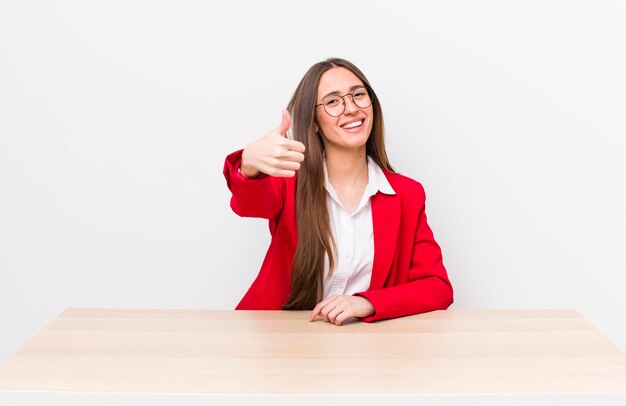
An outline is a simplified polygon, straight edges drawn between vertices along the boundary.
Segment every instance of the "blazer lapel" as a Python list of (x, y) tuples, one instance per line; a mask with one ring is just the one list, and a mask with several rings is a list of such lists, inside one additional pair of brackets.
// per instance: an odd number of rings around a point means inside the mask
[(374, 253), (373, 266), (370, 286), (370, 290), (379, 289), (383, 287), (391, 268), (394, 256), (399, 229), (401, 213), (400, 212), (400, 199), (398, 195), (389, 195), (378, 192), (371, 199), (374, 241)]

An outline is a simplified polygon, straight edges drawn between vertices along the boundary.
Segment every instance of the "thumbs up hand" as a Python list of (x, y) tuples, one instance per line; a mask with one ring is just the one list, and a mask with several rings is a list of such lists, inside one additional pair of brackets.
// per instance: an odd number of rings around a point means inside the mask
[(288, 110), (282, 110), (282, 121), (278, 126), (263, 137), (250, 143), (244, 148), (242, 156), (241, 172), (245, 177), (252, 178), (258, 176), (261, 172), (271, 176), (282, 177), (292, 177), (300, 167), (300, 163), (304, 161), (304, 156), (305, 146), (300, 142), (287, 138), (286, 134), (291, 125), (291, 118)]

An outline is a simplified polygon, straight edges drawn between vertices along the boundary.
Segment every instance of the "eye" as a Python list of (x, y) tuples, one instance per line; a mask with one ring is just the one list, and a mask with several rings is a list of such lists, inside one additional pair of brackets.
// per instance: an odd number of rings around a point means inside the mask
[(353, 97), (358, 98), (362, 98), (368, 95), (365, 89), (358, 89), (353, 93)]
[(339, 98), (333, 97), (335, 98), (330, 98), (325, 101), (324, 104), (325, 106), (332, 107), (338, 105), (340, 102)]

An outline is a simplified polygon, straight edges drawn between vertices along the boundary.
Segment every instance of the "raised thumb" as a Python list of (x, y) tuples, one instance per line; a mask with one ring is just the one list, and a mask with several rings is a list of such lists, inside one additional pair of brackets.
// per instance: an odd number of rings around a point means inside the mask
[(291, 117), (289, 111), (283, 108), (282, 113), (282, 118), (281, 122), (277, 128), (277, 131), (283, 136), (285, 136), (287, 132), (291, 125)]

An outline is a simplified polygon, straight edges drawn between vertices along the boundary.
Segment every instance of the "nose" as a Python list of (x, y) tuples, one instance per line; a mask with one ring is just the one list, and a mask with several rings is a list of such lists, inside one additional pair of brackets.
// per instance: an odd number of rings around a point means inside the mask
[(353, 113), (357, 111), (358, 107), (355, 103), (350, 95), (347, 95), (343, 97), (344, 107), (344, 114), (348, 115)]

